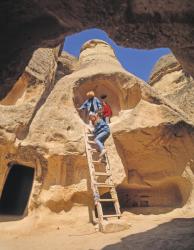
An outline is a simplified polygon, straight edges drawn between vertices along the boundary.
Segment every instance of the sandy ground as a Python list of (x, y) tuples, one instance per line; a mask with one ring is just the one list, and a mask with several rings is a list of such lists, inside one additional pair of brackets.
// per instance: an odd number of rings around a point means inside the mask
[[(139, 214), (139, 210), (135, 210), (136, 214), (129, 212), (124, 212), (123, 219), (127, 221), (130, 225), (130, 229), (121, 232), (105, 234), (96, 231), (93, 225), (89, 223), (88, 212), (87, 207), (74, 207), (70, 212), (66, 213), (54, 214), (45, 209), (40, 209), (25, 218), (21, 220), (13, 221), (14, 218), (1, 218), (0, 229), (0, 250), (80, 250), (115, 250), (119, 249), (126, 250), (183, 250), (194, 250), (194, 218), (192, 218), (192, 212), (188, 213), (183, 210), (178, 210), (158, 215), (145, 215)], [(5, 220), (11, 220), (6, 222)]]

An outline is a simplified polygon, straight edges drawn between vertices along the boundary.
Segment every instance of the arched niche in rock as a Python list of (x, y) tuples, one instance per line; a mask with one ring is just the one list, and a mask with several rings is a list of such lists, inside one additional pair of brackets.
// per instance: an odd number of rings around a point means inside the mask
[(147, 214), (147, 213), (154, 214), (168, 212), (176, 208), (184, 206), (188, 200), (191, 193), (192, 185), (187, 179), (180, 176), (173, 177), (168, 177), (157, 181), (153, 181), (148, 183), (138, 183), (138, 181), (134, 182), (135, 183), (122, 184), (117, 188), (120, 204), (122, 208), (138, 214), (138, 213)]
[[(120, 111), (130, 109), (135, 107), (141, 98), (141, 90), (139, 85), (135, 83), (132, 87), (128, 86), (126, 91), (125, 85), (129, 84), (130, 81), (125, 74), (119, 74), (115, 73), (110, 75), (103, 75), (99, 74), (88, 78), (82, 79), (76, 83), (74, 89), (74, 104), (76, 108), (80, 107), (87, 98), (86, 93), (90, 91), (94, 91), (96, 97), (101, 99), (102, 94), (107, 96), (105, 100), (111, 107), (113, 113), (113, 117), (118, 116)], [(84, 119), (84, 114), (80, 112), (81, 117)]]

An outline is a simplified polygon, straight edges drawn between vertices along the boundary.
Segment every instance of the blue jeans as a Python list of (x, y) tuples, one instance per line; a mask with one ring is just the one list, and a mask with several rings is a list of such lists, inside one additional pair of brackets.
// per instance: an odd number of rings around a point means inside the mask
[(105, 122), (108, 124), (110, 123), (110, 117), (104, 117)]
[(102, 132), (95, 137), (95, 141), (99, 148), (99, 149), (101, 153), (104, 148), (104, 144), (105, 140), (109, 137), (110, 133), (111, 132), (104, 131), (106, 132)]

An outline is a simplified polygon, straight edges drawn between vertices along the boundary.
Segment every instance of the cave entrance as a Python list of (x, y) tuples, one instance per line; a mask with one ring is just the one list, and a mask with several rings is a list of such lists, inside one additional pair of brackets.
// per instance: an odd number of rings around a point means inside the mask
[(4, 186), (1, 196), (0, 201), (0, 214), (3, 215), (23, 215), (27, 206), (31, 191), (34, 177), (34, 168), (29, 167), (18, 164), (10, 165), (10, 169), (6, 180)]

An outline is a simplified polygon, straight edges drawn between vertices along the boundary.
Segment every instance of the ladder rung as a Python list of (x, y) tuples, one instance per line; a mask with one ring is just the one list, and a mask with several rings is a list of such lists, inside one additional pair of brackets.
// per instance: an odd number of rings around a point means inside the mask
[(105, 218), (116, 217), (121, 217), (121, 214), (114, 214), (112, 215), (104, 215), (101, 217)]
[(87, 136), (90, 137), (94, 137), (94, 134), (90, 133), (88, 133)]
[(91, 162), (95, 164), (100, 164), (104, 166), (107, 165), (107, 162), (100, 160), (95, 160)]
[(114, 187), (114, 184), (110, 184), (102, 183), (93, 183), (96, 185), (100, 187)]
[(93, 148), (89, 148), (88, 150), (92, 152), (99, 152), (99, 151)]
[(115, 199), (99, 199), (100, 202), (115, 202), (117, 200)]
[[(93, 185), (91, 187), (93, 192), (95, 204), (96, 204), (98, 219), (99, 217), (99, 223), (101, 223), (101, 219), (103, 222), (103, 219), (107, 218), (116, 217), (119, 219), (121, 216), (119, 204), (119, 201), (117, 197), (117, 193), (113, 182), (111, 177), (112, 175), (108, 160), (108, 157), (106, 153), (104, 157), (99, 157), (99, 161), (96, 157), (94, 158), (95, 154), (97, 157), (100, 153), (97, 147), (96, 148), (96, 143), (94, 139), (95, 137), (93, 133), (89, 131), (85, 131), (85, 135), (84, 136), (85, 140), (86, 154), (88, 162), (88, 166), (90, 171), (91, 184)], [(103, 205), (107, 202), (111, 202), (115, 209), (115, 214), (103, 215)], [(99, 188), (105, 188), (110, 195), (109, 198), (100, 198), (100, 193), (101, 189)], [(102, 172), (96, 172), (95, 168), (99, 168), (98, 167), (102, 168)], [(105, 164), (103, 169), (101, 163)], [(102, 180), (99, 180), (101, 175)], [(101, 164), (99, 165), (94, 165), (96, 164)], [(100, 171), (101, 169), (97, 170)]]
[(95, 175), (98, 176), (111, 176), (111, 174), (110, 173), (100, 172), (95, 172)]
[(92, 163), (100, 163), (98, 164), (103, 163), (99, 160), (95, 161), (96, 160), (92, 161)]
[(88, 140), (87, 142), (90, 144), (95, 144), (95, 145), (97, 144), (93, 141)]

